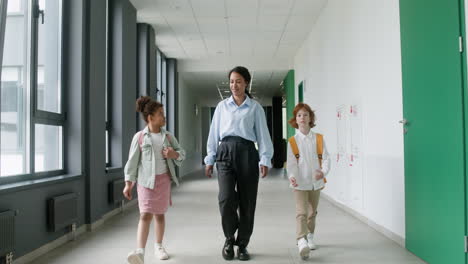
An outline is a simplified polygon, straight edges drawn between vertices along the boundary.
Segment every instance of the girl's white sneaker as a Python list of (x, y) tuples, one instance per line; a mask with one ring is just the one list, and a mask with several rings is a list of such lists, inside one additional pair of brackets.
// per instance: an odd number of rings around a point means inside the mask
[(169, 256), (166, 251), (164, 247), (160, 246), (161, 247), (156, 247), (155, 249), (155, 253), (156, 257), (160, 259), (161, 260), (165, 260), (169, 259)]
[(128, 254), (128, 255), (127, 259), (128, 263), (133, 264), (144, 264), (144, 256), (143, 252), (140, 252), (136, 250), (133, 251)]

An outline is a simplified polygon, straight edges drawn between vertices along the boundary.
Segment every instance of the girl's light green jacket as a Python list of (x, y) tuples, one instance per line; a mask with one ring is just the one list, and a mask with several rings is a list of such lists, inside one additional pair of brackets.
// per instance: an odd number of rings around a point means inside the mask
[[(125, 181), (129, 181), (136, 182), (140, 185), (147, 188), (153, 189), (155, 184), (155, 178), (156, 168), (155, 155), (153, 149), (150, 132), (147, 125), (144, 130), (137, 132), (133, 137), (129, 153), (129, 158), (124, 169)], [(179, 181), (175, 172), (175, 165), (180, 166), (185, 157), (185, 151), (180, 146), (176, 138), (169, 132), (161, 128), (161, 132), (163, 135), (163, 147), (171, 147), (179, 153), (179, 158), (175, 160), (173, 159), (165, 159), (171, 176), (172, 181), (179, 185)], [(139, 142), (140, 133), (143, 133), (141, 148)]]

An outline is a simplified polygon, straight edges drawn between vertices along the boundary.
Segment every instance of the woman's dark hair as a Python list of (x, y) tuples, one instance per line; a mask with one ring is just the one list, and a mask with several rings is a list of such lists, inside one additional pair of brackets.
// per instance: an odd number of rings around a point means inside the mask
[(142, 115), (143, 120), (148, 123), (148, 116), (154, 114), (160, 108), (164, 106), (160, 103), (152, 99), (151, 97), (147, 96), (142, 96), (136, 100), (136, 111), (141, 113)]
[[(242, 66), (237, 66), (230, 70), (230, 71), (228, 75), (228, 79), (229, 79), (232, 73), (235, 72), (241, 75), (244, 79), (247, 84), (247, 86), (249, 85), (251, 80), (251, 76), (247, 68), (246, 68)], [(248, 91), (248, 90), (246, 86), (245, 92), (249, 98), (253, 98), (252, 97)]]
[(296, 105), (293, 111), (293, 116), (288, 122), (291, 126), (297, 129), (298, 127), (298, 125), (296, 121), (296, 117), (299, 111), (299, 110), (303, 109), (308, 112), (309, 112), (310, 118), (310, 122), (309, 124), (310, 128), (316, 127), (315, 126), (315, 117), (316, 119), (314, 112), (310, 107), (310, 106), (304, 103), (300, 103)]

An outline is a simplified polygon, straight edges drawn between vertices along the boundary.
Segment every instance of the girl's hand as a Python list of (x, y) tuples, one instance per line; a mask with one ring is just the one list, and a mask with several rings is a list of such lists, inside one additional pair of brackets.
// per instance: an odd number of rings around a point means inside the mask
[(179, 153), (175, 151), (172, 147), (165, 147), (167, 148), (163, 148), (162, 153), (163, 157), (167, 159), (175, 159), (179, 158)]
[(320, 170), (316, 170), (315, 177), (316, 180), (320, 180), (320, 179), (324, 178), (324, 175), (322, 171)]
[(123, 193), (124, 197), (128, 199), (129, 200), (133, 199), (132, 198), (132, 190), (134, 186), (135, 182), (127, 181), (126, 180), (126, 184), (124, 188)]
[(297, 187), (298, 185), (296, 181), (296, 178), (295, 177), (291, 177), (290, 179), (289, 177), (289, 180), (291, 184), (293, 187)]

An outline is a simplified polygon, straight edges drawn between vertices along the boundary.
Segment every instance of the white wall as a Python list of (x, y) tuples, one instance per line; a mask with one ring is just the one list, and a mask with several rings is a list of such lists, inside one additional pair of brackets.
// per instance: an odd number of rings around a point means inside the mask
[[(401, 55), (400, 49), (399, 0), (355, 0), (351, 1), (329, 0), (316, 24), (312, 26), (310, 34), (296, 55), (294, 64), (296, 87), (302, 80), (306, 81), (304, 99), (317, 113), (317, 126), (315, 130), (324, 133), (328, 149), (332, 156), (333, 168), (329, 175), (329, 183), (324, 192), (335, 200), (402, 238), (405, 236), (404, 177), (403, 140), (402, 127), (398, 122), (402, 117)], [(347, 110), (350, 105), (357, 105), (361, 121), (359, 126), (362, 130), (357, 166), (353, 167), (336, 162), (338, 139), (336, 110), (339, 105), (344, 105)]]
[[(179, 113), (178, 117), (179, 135), (178, 139), (181, 145), (186, 151), (186, 159), (180, 169), (180, 175), (183, 176), (200, 169), (202, 169), (202, 155), (201, 118), (202, 109), (198, 101), (198, 97), (195, 91), (189, 88), (179, 74), (179, 92), (178, 90), (179, 98)], [(195, 114), (195, 103), (198, 107), (198, 115)]]

